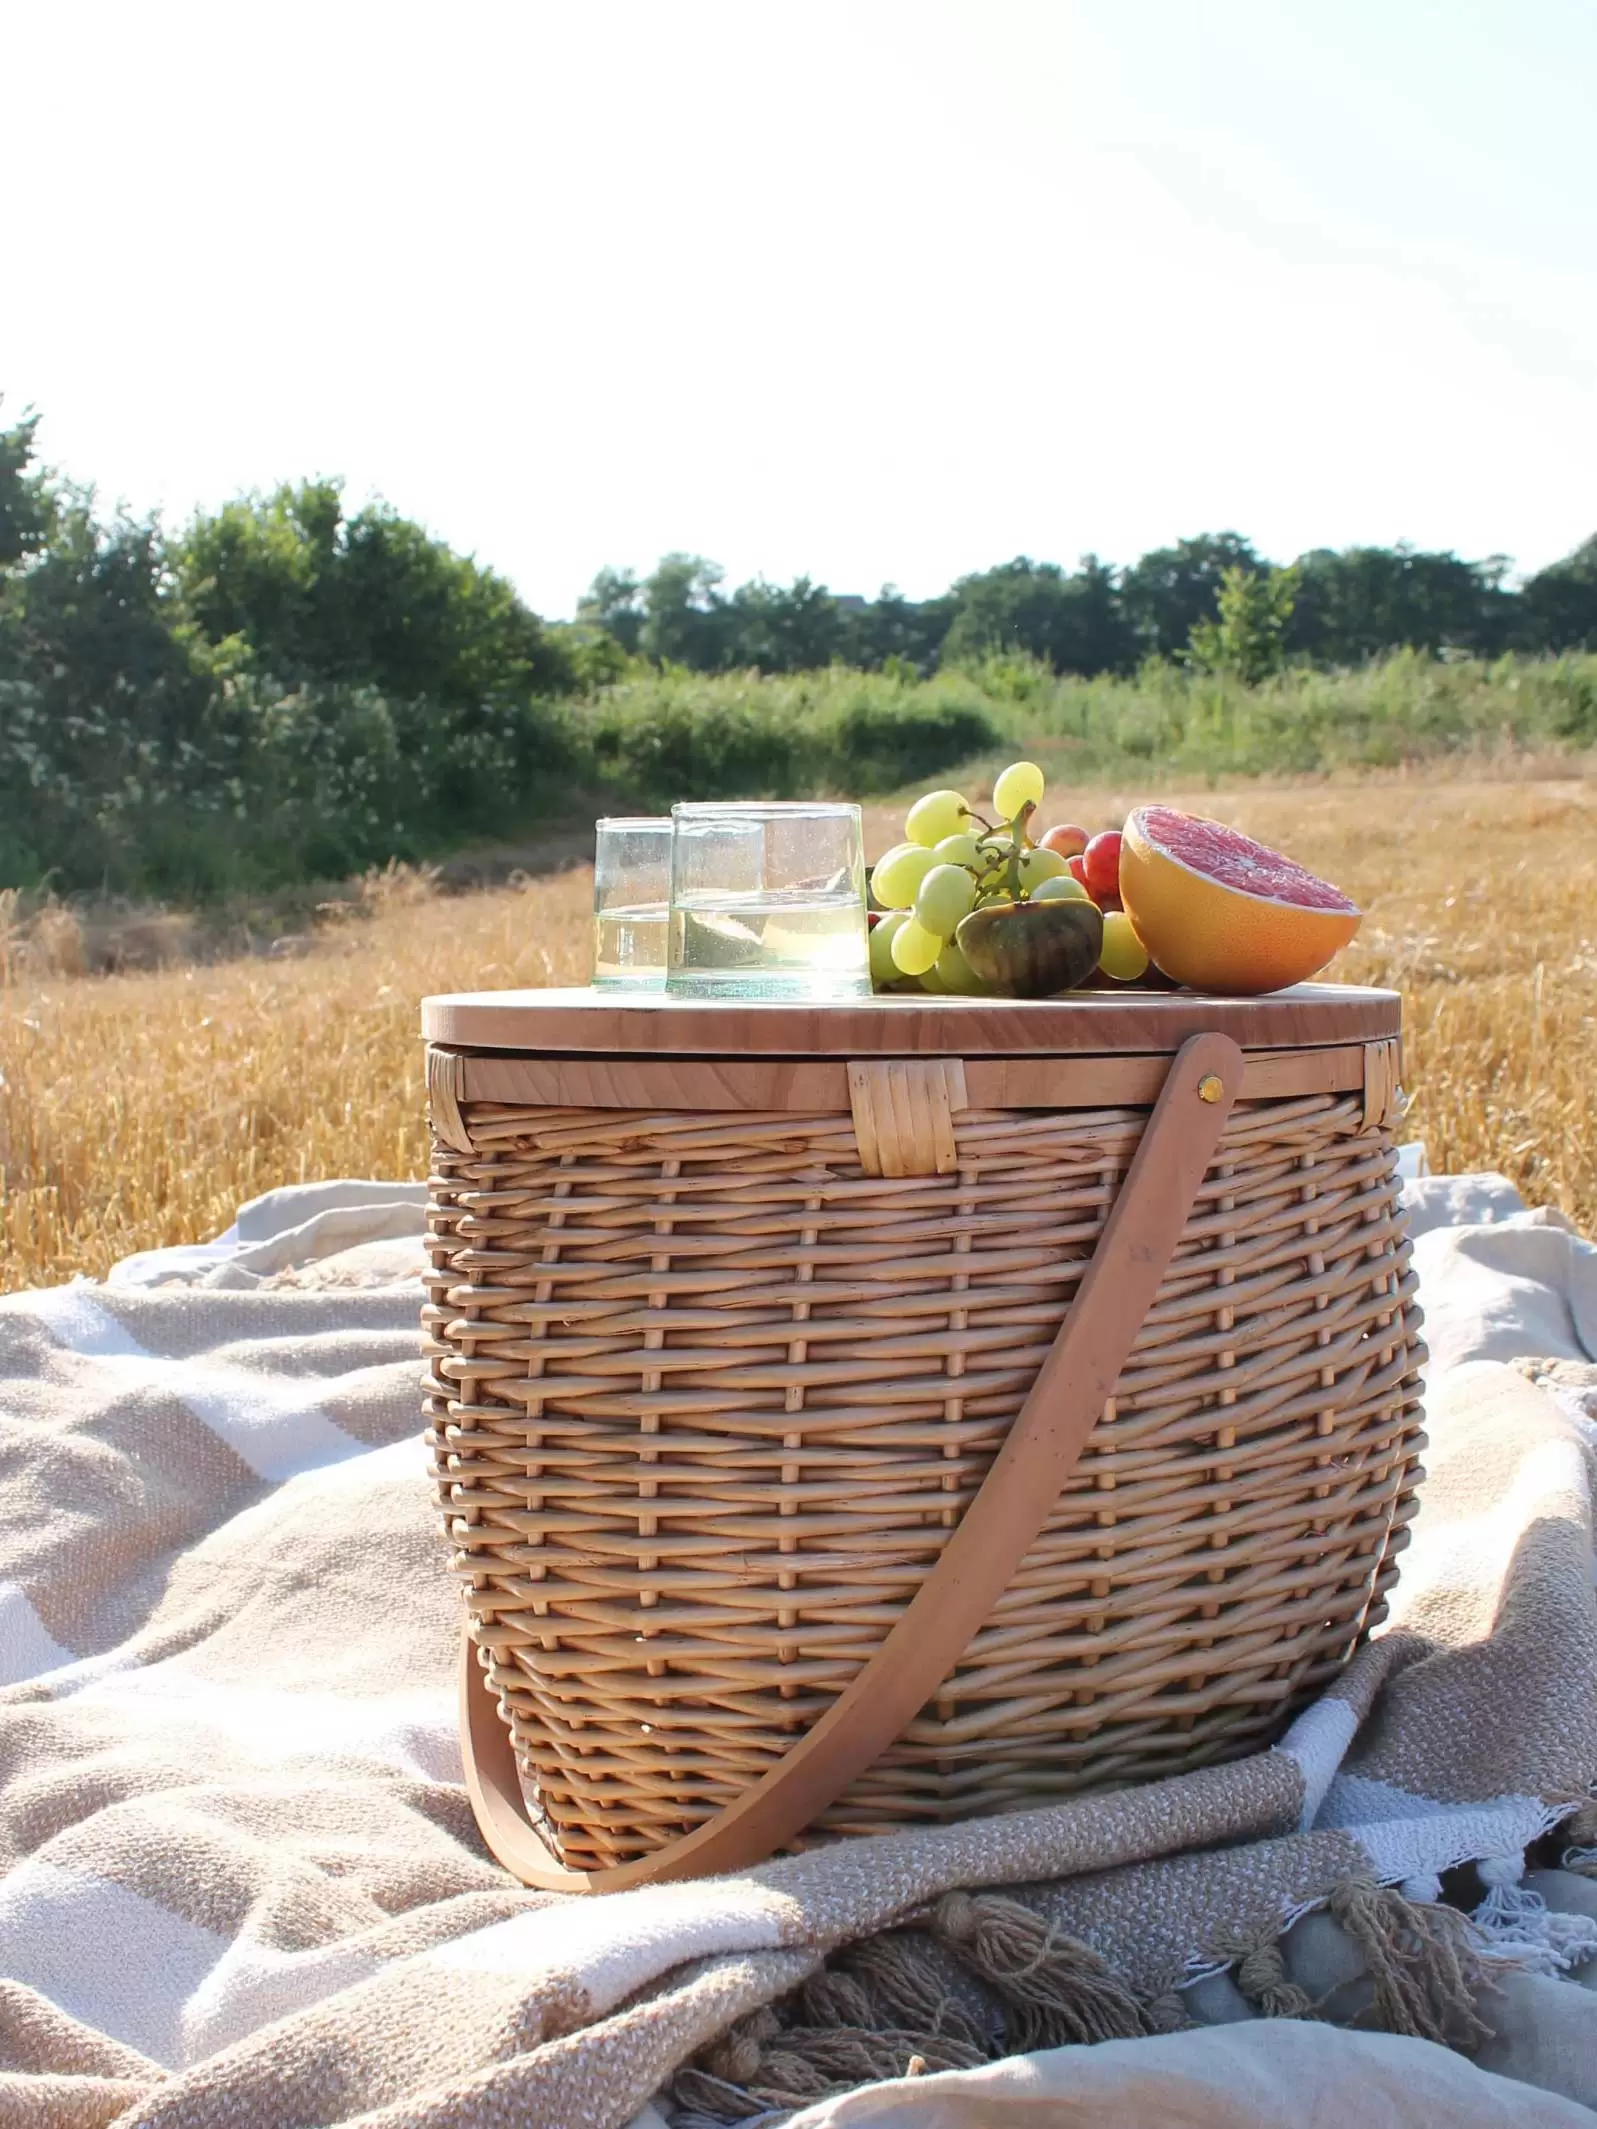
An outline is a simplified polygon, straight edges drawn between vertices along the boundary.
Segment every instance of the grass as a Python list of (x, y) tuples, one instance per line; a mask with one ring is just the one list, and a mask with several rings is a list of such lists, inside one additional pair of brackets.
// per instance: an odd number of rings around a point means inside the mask
[(0, 700), (0, 887), (159, 895), (212, 905), (273, 899), (392, 858), (435, 861), (601, 811), (659, 811), (677, 797), (872, 795), (944, 779), (957, 762), (1000, 764), (1020, 752), (1058, 766), (1074, 783), (1128, 782), (1143, 790), (1210, 786), (1236, 776), (1327, 775), (1538, 752), (1549, 757), (1597, 747), (1597, 654), (1484, 660), (1399, 651), (1348, 671), (1290, 670), (1256, 687), (1153, 660), (1129, 677), (1063, 678), (1024, 655), (993, 654), (922, 680), (909, 666), (868, 673), (837, 667), (787, 676), (642, 669), (579, 700), (486, 708), (470, 717), (345, 686), (282, 690), (261, 679), (230, 683), (217, 732), (176, 741), (156, 703), (148, 732), (135, 704), (89, 728), (34, 701)]
[(1505, 752), (1576, 750), (1597, 744), (1597, 654), (1548, 658), (1453, 659), (1404, 650), (1351, 670), (1291, 669), (1255, 687), (1154, 662), (1129, 680), (1058, 678), (1020, 659), (991, 658), (970, 675), (1006, 738), (1090, 781), (1129, 778), (1137, 783), (1204, 782), (1241, 775), (1313, 775), (1434, 766), (1455, 774), (1457, 761)]
[[(275, 952), (119, 975), (71, 974), (85, 959), (70, 910), (7, 939), (0, 911), (0, 1288), (11, 1290), (104, 1271), (123, 1254), (219, 1232), (243, 1200), (281, 1183), (338, 1175), (415, 1177), (427, 1166), (417, 1002), (428, 991), (585, 979), (590, 877), (583, 869), (452, 895), (427, 874), (392, 871)], [(1344, 979), (1395, 984), (1406, 997), (1406, 1080), (1415, 1100), (1404, 1134), (1424, 1139), (1436, 1169), (1501, 1168), (1534, 1204), (1561, 1205), (1589, 1232), (1597, 1221), (1597, 776), (1521, 760), (1516, 779), (1487, 779), (1457, 760), (1442, 772), (1171, 793), (1288, 849), (1350, 890), (1368, 912), (1361, 935), (1333, 972)], [(1077, 788), (1057, 812), (1095, 827), (1118, 817), (1137, 792)], [(893, 839), (897, 815), (872, 816), (873, 850)]]

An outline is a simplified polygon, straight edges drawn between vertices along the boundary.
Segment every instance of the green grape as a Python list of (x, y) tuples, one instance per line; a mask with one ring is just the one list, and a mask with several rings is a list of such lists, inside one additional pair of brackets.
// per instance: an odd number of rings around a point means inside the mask
[(983, 862), (983, 856), (976, 838), (967, 832), (946, 837), (934, 846), (932, 856), (940, 863), (979, 868)]
[(902, 975), (921, 976), (934, 965), (943, 946), (943, 940), (929, 931), (911, 915), (894, 933), (889, 950), (895, 966)]
[(985, 988), (974, 972), (958, 944), (951, 939), (945, 945), (932, 971), (942, 990), (953, 995), (981, 995)]
[(913, 903), (923, 878), (935, 862), (932, 850), (913, 843), (906, 843), (893, 847), (875, 866), (872, 877), (872, 893), (884, 909), (908, 909)]
[(1109, 911), (1103, 917), (1103, 940), (1099, 966), (1103, 973), (1117, 980), (1131, 982), (1142, 978), (1150, 964), (1150, 956), (1137, 935), (1128, 916), (1123, 911)]
[(960, 920), (969, 913), (975, 902), (976, 884), (970, 873), (959, 865), (934, 865), (921, 882), (914, 905), (914, 920), (943, 940), (951, 937)]
[(1027, 803), (1035, 805), (1041, 802), (1045, 786), (1042, 770), (1032, 762), (1018, 762), (1007, 767), (999, 776), (994, 787), (993, 801), (996, 812), (1005, 821), (1013, 820)]
[(946, 988), (940, 976), (940, 960), (916, 979), (920, 989), (930, 994), (941, 995)]
[(891, 943), (894, 935), (908, 919), (906, 912), (893, 911), (883, 917), (869, 932), (869, 968), (872, 981), (877, 988), (884, 988), (899, 979), (900, 973), (891, 957)]
[(1035, 902), (1059, 900), (1091, 900), (1085, 887), (1068, 873), (1052, 876), (1042, 881), (1030, 894), (1030, 899)]
[(1021, 886), (1029, 894), (1046, 881), (1060, 877), (1070, 877), (1068, 862), (1055, 852), (1040, 847), (1024, 851), (1020, 856), (1018, 868)]
[(944, 839), (963, 830), (970, 815), (969, 804), (958, 791), (943, 789), (923, 795), (910, 809), (905, 824), (906, 836), (910, 843), (931, 848)]

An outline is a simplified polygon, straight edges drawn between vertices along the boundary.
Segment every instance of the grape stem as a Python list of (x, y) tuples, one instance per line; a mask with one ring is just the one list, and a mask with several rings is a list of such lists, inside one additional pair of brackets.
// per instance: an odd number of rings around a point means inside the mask
[(1018, 837), (1010, 846), (1010, 854), (1003, 885), (1012, 901), (1019, 902), (1026, 898), (1020, 875), (1020, 864), (1022, 853), (1021, 843)]
[(976, 840), (982, 862), (976, 867), (963, 867), (976, 879), (982, 903), (997, 899), (1026, 900), (1019, 869), (1023, 853), (1035, 847), (1029, 835), (1029, 824), (1036, 811), (1035, 802), (1028, 800), (1011, 820), (994, 826), (970, 810), (967, 817), (980, 822), (983, 832)]

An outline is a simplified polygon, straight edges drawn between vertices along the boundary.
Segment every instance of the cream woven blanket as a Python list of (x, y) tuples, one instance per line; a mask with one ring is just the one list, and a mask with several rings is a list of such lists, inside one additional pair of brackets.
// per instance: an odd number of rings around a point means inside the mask
[[(485, 1857), (460, 1784), (452, 1683), (458, 1621), (419, 1444), (415, 1275), (421, 1192), (366, 1184), (275, 1194), (217, 1245), (135, 1260), (110, 1281), (0, 1299), (0, 2123), (40, 2129), (276, 2129), (357, 2123), (393, 2129), (618, 2129), (647, 2109), (686, 2125), (780, 2119), (810, 2101), (804, 2124), (1004, 2122), (1019, 2054), (1102, 2040), (1028, 2062), (1026, 2091), (1059, 2095), (1057, 2118), (1213, 2122), (1332, 2119), (1597, 2124), (1597, 1997), (1575, 1979), (1597, 1951), (1597, 1881), (1580, 1875), (1597, 1764), (1597, 1654), (1590, 1469), (1597, 1405), (1597, 1252), (1490, 1177), (1415, 1185), (1422, 1289), (1434, 1359), (1428, 1484), (1390, 1626), (1275, 1750), (1232, 1767), (1022, 1816), (816, 1851), (739, 1878), (579, 1902), (524, 1893)], [(1384, 2027), (1363, 2040), (1288, 2016)], [(911, 2070), (909, 2083), (826, 2096)]]

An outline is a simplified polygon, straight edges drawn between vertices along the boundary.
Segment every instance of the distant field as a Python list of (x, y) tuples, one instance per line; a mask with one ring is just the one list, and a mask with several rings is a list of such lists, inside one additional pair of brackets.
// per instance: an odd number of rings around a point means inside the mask
[[(334, 1175), (421, 1176), (426, 1160), (417, 1000), (427, 991), (585, 979), (590, 880), (581, 868), (527, 884), (448, 896), (403, 873), (369, 888), (363, 899), (273, 955), (104, 977), (65, 975), (82, 950), (69, 916), (0, 952), (0, 1289), (14, 1289), (97, 1273), (131, 1251), (210, 1235), (228, 1225), (239, 1202), (281, 1183)], [(1404, 1134), (1424, 1139), (1437, 1169), (1501, 1168), (1534, 1203), (1559, 1205), (1597, 1232), (1597, 777), (1521, 763), (1497, 782), (1455, 760), (1452, 769), (1334, 784), (1254, 785), (1172, 794), (1284, 847), (1350, 890), (1369, 912), (1360, 938), (1333, 973), (1401, 988), (1407, 1005), (1407, 1080), (1416, 1100)], [(1075, 791), (1056, 811), (1095, 827), (1115, 820), (1138, 793), (1130, 784)], [(875, 816), (875, 849), (892, 839), (893, 816)]]

